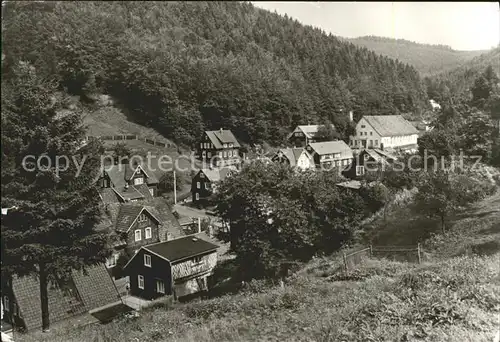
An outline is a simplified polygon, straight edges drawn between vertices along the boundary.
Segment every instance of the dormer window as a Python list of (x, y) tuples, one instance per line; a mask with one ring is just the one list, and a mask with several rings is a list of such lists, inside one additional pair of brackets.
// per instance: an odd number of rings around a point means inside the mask
[(227, 148), (227, 144), (223, 144), (223, 148)]
[(144, 183), (144, 178), (142, 177), (137, 177), (139, 178), (135, 178), (134, 181), (134, 185), (140, 185)]
[(233, 147), (233, 143), (229, 143), (229, 147), (232, 148)]

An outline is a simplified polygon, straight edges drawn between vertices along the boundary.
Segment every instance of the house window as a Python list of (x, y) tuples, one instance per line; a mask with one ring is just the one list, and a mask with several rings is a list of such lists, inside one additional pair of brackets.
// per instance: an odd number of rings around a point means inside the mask
[(233, 155), (232, 150), (228, 151), (228, 157), (232, 157)]
[(205, 183), (205, 189), (208, 190), (210, 189), (210, 184), (209, 183)]
[(212, 156), (211, 152), (207, 152), (207, 157), (209, 158), (213, 157)]
[(152, 197), (153, 196), (154, 198), (154, 189), (152, 188), (150, 188), (149, 191)]
[(144, 254), (144, 265), (148, 267), (151, 267), (151, 255), (147, 254)]
[(205, 176), (201, 171), (200, 174), (200, 178), (204, 178)]
[(375, 140), (375, 146), (378, 146), (378, 140)]
[(112, 268), (116, 266), (118, 258), (119, 258), (119, 254), (118, 253), (114, 254), (106, 260), (106, 265), (108, 268)]
[(203, 143), (200, 143), (200, 148), (203, 149)]
[(227, 148), (227, 144), (223, 144), (223, 148)]
[(361, 128), (365, 128), (366, 126), (365, 125), (361, 125)]
[(197, 182), (197, 188), (200, 189), (201, 189), (201, 183), (199, 182)]
[(359, 176), (364, 175), (365, 171), (364, 166), (356, 166), (356, 175)]
[(5, 296), (3, 297), (4, 301), (4, 310), (8, 312), (10, 311), (9, 298), (10, 297)]
[(18, 314), (18, 308), (16, 302), (13, 302), (13, 309), (12, 311), (13, 315), (17, 316)]
[(140, 275), (138, 275), (138, 288), (140, 289), (144, 289), (144, 276)]
[(223, 154), (224, 153), (220, 152), (218, 154), (221, 159), (223, 155)]
[(156, 280), (156, 292), (158, 293), (165, 294), (165, 286), (164, 282), (160, 280)]
[(140, 229), (136, 230), (135, 231), (135, 239), (136, 243), (137, 241), (141, 241), (142, 240), (141, 231)]
[(196, 200), (199, 200), (199, 193), (196, 193), (195, 196)]
[(207, 156), (206, 155), (206, 151), (203, 151), (202, 154), (203, 157)]
[(141, 214), (139, 217), (138, 221), (141, 222), (147, 221), (147, 216), (145, 214)]
[(223, 151), (223, 157), (226, 158), (227, 156), (227, 151)]
[(135, 178), (134, 181), (134, 185), (140, 185), (144, 183), (144, 178), (140, 177), (139, 178)]
[(370, 136), (374, 135), (372, 134), (374, 133), (370, 131)]
[(152, 238), (152, 229), (151, 227), (147, 227), (146, 229), (145, 227), (145, 239), (149, 239)]
[(232, 148), (233, 147), (233, 143), (229, 143), (229, 147)]
[(201, 262), (202, 261), (202, 257), (200, 255), (199, 257), (196, 257), (192, 260), (194, 261), (192, 262), (196, 264)]

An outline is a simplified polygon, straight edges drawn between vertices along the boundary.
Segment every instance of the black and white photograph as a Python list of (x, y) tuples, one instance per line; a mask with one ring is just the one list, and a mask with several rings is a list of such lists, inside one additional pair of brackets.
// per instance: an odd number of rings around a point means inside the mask
[(477, 2), (65, 1), (2, 1), (1, 142), (1, 342), (500, 342), (500, 2)]

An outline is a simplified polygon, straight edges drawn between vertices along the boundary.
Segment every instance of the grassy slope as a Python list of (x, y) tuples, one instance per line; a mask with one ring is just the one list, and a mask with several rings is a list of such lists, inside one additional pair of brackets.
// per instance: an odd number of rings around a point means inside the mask
[(64, 342), (83, 341), (249, 341), (438, 341), (491, 341), (498, 326), (498, 316), (500, 312), (500, 246), (491, 244), (486, 248), (476, 248), (484, 256), (457, 256), (465, 245), (484, 246), (484, 241), (498, 241), (500, 234), (500, 194), (498, 193), (457, 216), (450, 226), (450, 231), (445, 237), (429, 238), (424, 246), (434, 259), (420, 265), (376, 260), (369, 261), (347, 276), (337, 272), (338, 258), (315, 259), (282, 289), (278, 287), (266, 288), (256, 286), (244, 293), (176, 306), (172, 308), (158, 307), (141, 312), (141, 317), (136, 321), (118, 320), (107, 325), (54, 331), (49, 335), (36, 337), (38, 341)]
[(353, 44), (364, 47), (377, 53), (394, 59), (398, 59), (403, 62), (412, 65), (423, 75), (428, 75), (433, 73), (447, 71), (458, 67), (487, 51), (483, 50), (477, 51), (459, 51), (448, 49), (438, 46), (424, 44), (420, 44), (402, 40), (388, 39), (376, 39), (369, 37), (361, 37), (347, 40), (353, 43)]

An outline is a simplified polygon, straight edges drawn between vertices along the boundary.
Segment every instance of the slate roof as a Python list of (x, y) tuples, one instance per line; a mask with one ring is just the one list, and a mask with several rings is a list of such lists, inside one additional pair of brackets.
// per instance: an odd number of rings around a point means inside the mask
[(233, 143), (234, 148), (235, 147), (240, 147), (240, 145), (236, 138), (230, 130), (219, 130), (215, 131), (205, 131), (205, 133), (209, 138), (211, 142), (217, 150), (223, 148), (223, 144), (226, 143)]
[(164, 241), (167, 240), (167, 235), (169, 239), (182, 237), (185, 235), (177, 218), (173, 215), (172, 210), (169, 204), (162, 198), (153, 198), (155, 199), (145, 202), (146, 208), (149, 210), (160, 220), (161, 224), (159, 227), (159, 231), (160, 241)]
[(144, 210), (148, 212), (151, 217), (155, 219), (158, 223), (162, 223), (152, 212), (151, 208), (148, 209), (146, 206), (140, 205), (136, 205), (122, 204), (119, 211), (118, 215), (116, 219), (116, 224), (115, 229), (120, 232), (127, 232), (130, 228), (136, 219)]
[(232, 167), (228, 166), (230, 167), (216, 168), (204, 168), (199, 171), (203, 172), (207, 178), (208, 179), (212, 182), (215, 182), (222, 181), (232, 172), (237, 172), (237, 170), (233, 165)]
[(119, 196), (116, 191), (111, 188), (99, 188), (99, 192), (101, 199), (104, 203), (119, 203), (121, 202), (119, 198)]
[(410, 135), (419, 133), (417, 129), (408, 121), (400, 115), (381, 115), (377, 116), (362, 116), (372, 127), (379, 135), (383, 137), (394, 136), (399, 136)]
[(314, 152), (320, 155), (339, 153), (341, 153), (341, 159), (353, 158), (352, 150), (344, 141), (341, 140), (337, 141), (332, 141), (316, 143), (311, 143), (307, 146), (310, 146)]
[(127, 182), (132, 176), (139, 167), (143, 170), (146, 175), (146, 184), (150, 185), (159, 183), (154, 173), (149, 170), (143, 165), (139, 165), (136, 167), (130, 165), (130, 163), (126, 163), (124, 164), (112, 165), (107, 167), (105, 171), (111, 180), (115, 188), (123, 188)]
[(149, 245), (141, 247), (164, 258), (173, 263), (187, 258), (217, 250), (219, 246), (203, 239), (198, 236), (192, 235), (164, 242)]
[[(80, 272), (73, 271), (72, 278), (76, 286), (76, 290), (82, 301), (79, 302), (69, 296), (65, 296), (60, 289), (49, 285), (48, 290), (50, 319), (52, 323), (73, 317), (120, 300), (120, 297), (108, 272), (103, 264), (92, 266), (87, 269), (88, 273), (86, 276)], [(39, 282), (37, 278), (30, 276), (12, 278), (12, 289), (27, 330), (39, 329), (42, 325), (41, 314)]]

